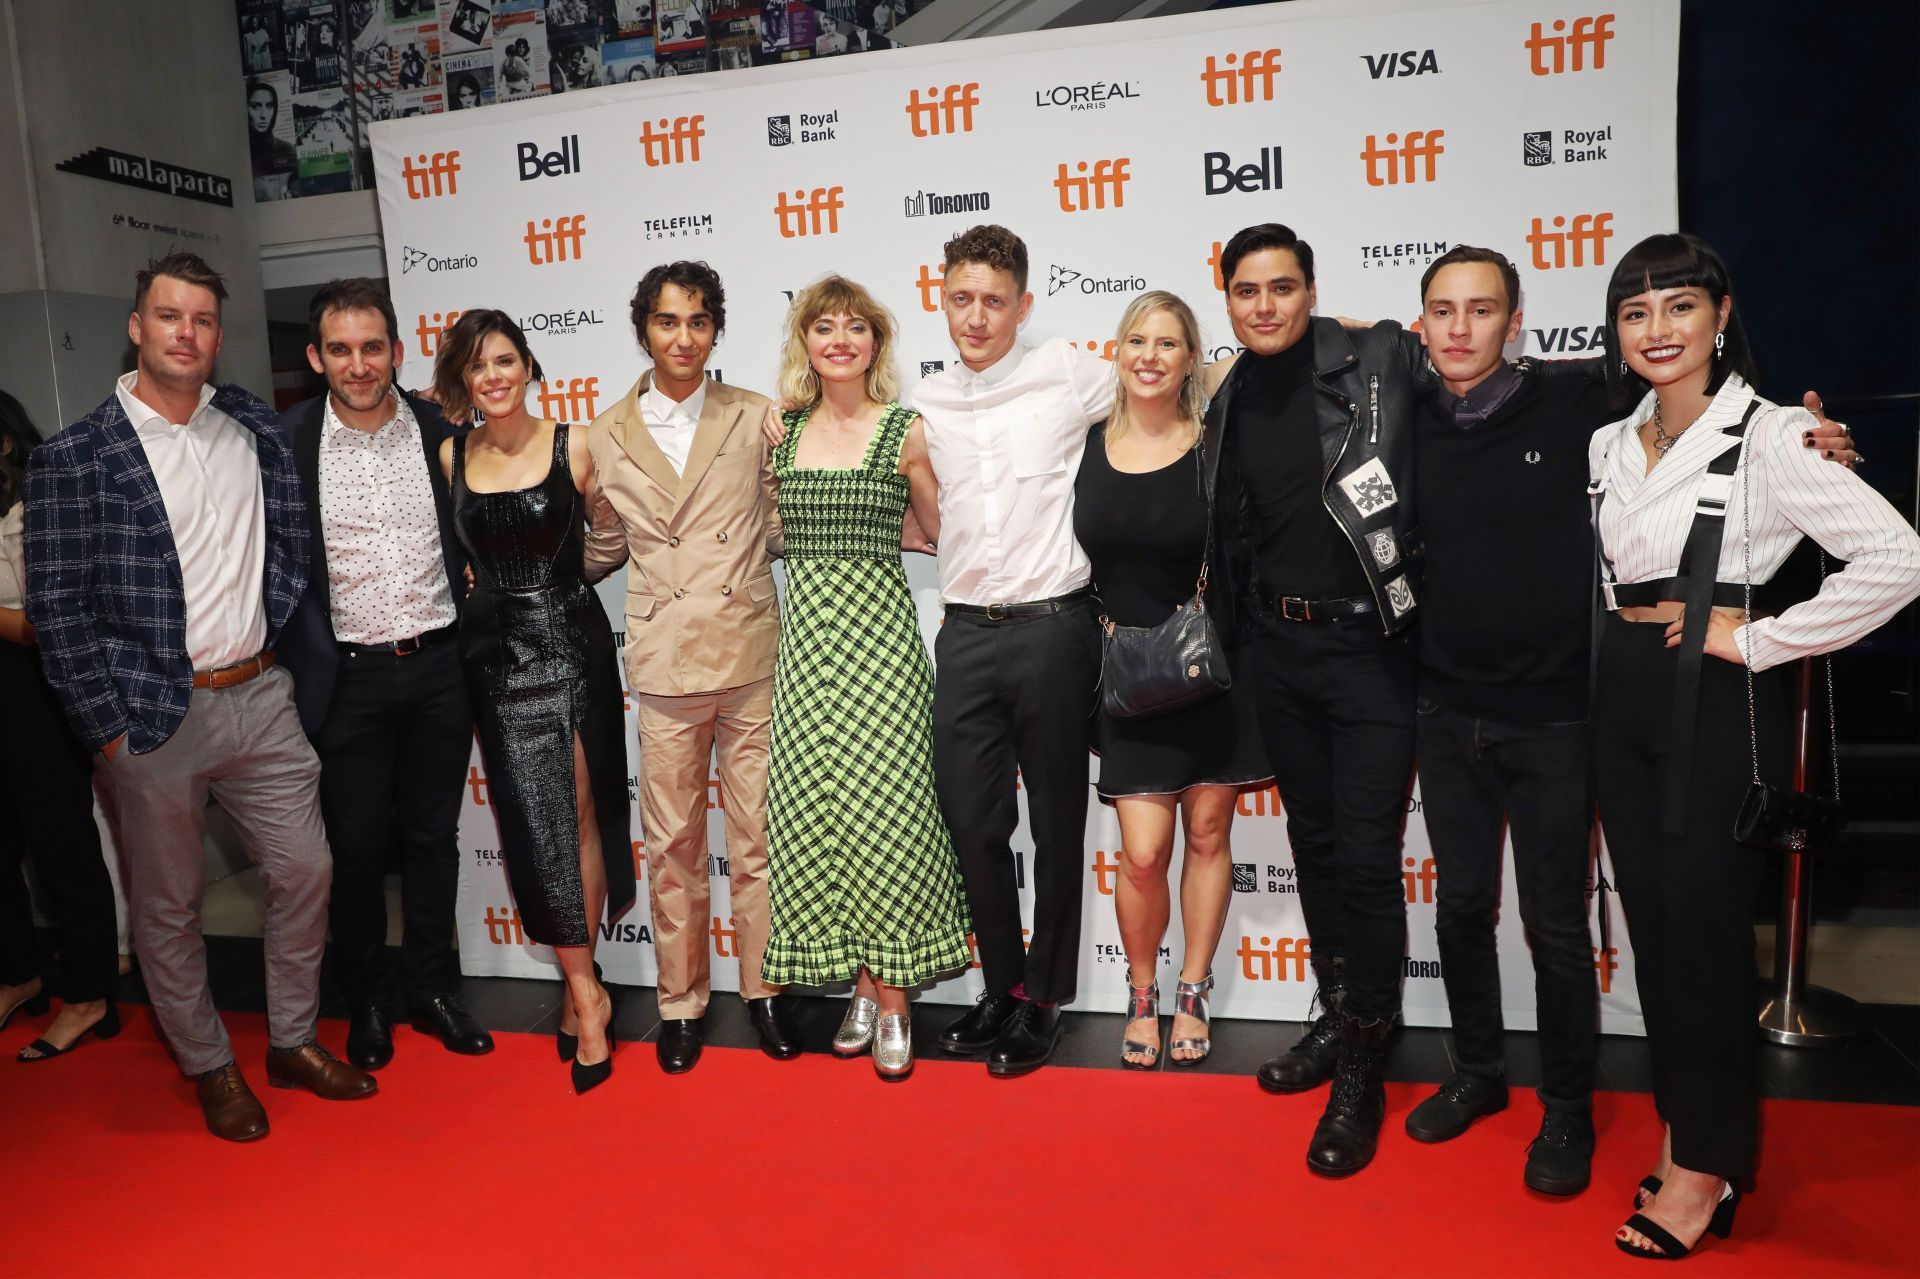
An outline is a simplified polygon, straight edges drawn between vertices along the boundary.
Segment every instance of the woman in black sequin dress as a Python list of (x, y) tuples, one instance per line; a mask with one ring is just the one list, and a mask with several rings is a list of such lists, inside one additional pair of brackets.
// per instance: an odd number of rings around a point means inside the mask
[[(518, 326), (502, 311), (466, 311), (445, 337), (435, 368), (435, 388), (449, 417), (478, 413), (482, 424), (442, 445), (441, 462), (452, 484), (456, 531), (472, 560), (475, 583), (460, 625), (459, 646), (473, 701), (491, 797), (515, 902), (529, 937), (555, 948), (567, 984), (561, 1034), (578, 1033), (573, 1077), (582, 1092), (609, 1074), (611, 1000), (595, 974), (592, 953), (598, 924), (632, 906), (636, 890), (629, 831), (622, 700), (609, 621), (588, 584), (625, 561), (625, 536), (598, 494), (584, 432), (528, 415), (527, 386), (542, 376)], [(587, 512), (607, 512), (590, 535)]]

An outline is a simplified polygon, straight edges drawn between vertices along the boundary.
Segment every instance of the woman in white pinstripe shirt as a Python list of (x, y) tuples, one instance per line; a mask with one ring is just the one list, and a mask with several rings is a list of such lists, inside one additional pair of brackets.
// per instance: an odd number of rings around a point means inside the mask
[[(1752, 906), (1766, 857), (1732, 839), (1734, 816), (1752, 778), (1744, 658), (1755, 670), (1755, 735), (1762, 778), (1785, 782), (1789, 748), (1785, 664), (1847, 646), (1879, 627), (1920, 593), (1920, 539), (1895, 509), (1848, 469), (1825, 462), (1808, 444), (1812, 415), (1766, 402), (1752, 390), (1752, 363), (1723, 262), (1697, 237), (1674, 233), (1642, 240), (1617, 265), (1608, 292), (1609, 378), (1618, 404), (1638, 407), (1593, 437), (1590, 462), (1609, 608), (1599, 646), (1595, 728), (1600, 813), (1628, 919), (1651, 1055), (1656, 1103), (1668, 1133), (1637, 1214), (1615, 1236), (1622, 1250), (1649, 1257), (1685, 1255), (1707, 1230), (1730, 1231), (1739, 1185), (1752, 1173), (1757, 1127)], [(1744, 586), (1767, 584), (1804, 534), (1848, 566), (1825, 580), (1817, 595), (1774, 616), (1744, 620)], [(1688, 584), (1683, 557), (1698, 507), (1724, 517), (1710, 615), (1700, 635), (1682, 620)]]

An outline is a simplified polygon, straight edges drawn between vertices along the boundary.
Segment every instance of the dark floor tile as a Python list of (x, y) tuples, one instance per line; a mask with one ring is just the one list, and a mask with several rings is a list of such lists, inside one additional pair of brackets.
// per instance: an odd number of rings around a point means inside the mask
[(1920, 1005), (1867, 1005), (1866, 1009), (1873, 1031), (1910, 1064), (1920, 1067)]
[(1868, 1036), (1844, 1045), (1795, 1048), (1764, 1042), (1759, 1051), (1760, 1076), (1778, 1095), (1793, 1099), (1920, 1106), (1920, 1070), (1879, 1036)]

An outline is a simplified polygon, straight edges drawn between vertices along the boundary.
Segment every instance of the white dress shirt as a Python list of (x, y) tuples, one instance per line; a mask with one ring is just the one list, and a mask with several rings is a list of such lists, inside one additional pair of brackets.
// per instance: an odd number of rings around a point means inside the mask
[[(1707, 409), (1649, 472), (1636, 432), (1652, 416), (1655, 398), (1651, 391), (1629, 418), (1596, 431), (1590, 445), (1590, 475), (1606, 489), (1597, 527), (1600, 542), (1617, 583), (1653, 581), (1676, 576), (1707, 466), (1725, 447), (1724, 429), (1737, 425), (1751, 400), (1759, 400), (1727, 502), (1717, 581), (1744, 583), (1749, 557), (1755, 586), (1768, 582), (1805, 534), (1848, 567), (1827, 577), (1816, 597), (1736, 629), (1734, 639), (1756, 671), (1848, 646), (1886, 622), (1920, 593), (1920, 536), (1880, 494), (1850, 471), (1804, 446), (1801, 435), (1816, 424), (1803, 408), (1777, 406), (1759, 397), (1737, 376), (1730, 376)], [(1750, 519), (1751, 552), (1743, 531)]]
[(244, 426), (211, 405), (215, 388), (204, 385), (196, 410), (185, 425), (172, 423), (132, 393), (137, 372), (120, 377), (116, 390), (126, 416), (135, 429), (161, 495), (177, 553), (184, 594), (186, 647), (194, 669), (203, 671), (254, 658), (265, 644), (266, 622), (263, 594), (266, 530), (262, 484), (255, 438)]
[(641, 399), (643, 418), (655, 441), (678, 475), (683, 473), (704, 405), (706, 394), (706, 381), (703, 377), (699, 386), (686, 400), (677, 402), (666, 396), (652, 382)]
[(324, 402), (318, 472), (321, 520), (333, 630), (336, 640), (354, 644), (387, 644), (453, 624), (457, 617), (447, 576), (433, 491), (418, 424), (404, 398), (394, 395), (395, 415), (373, 433), (357, 429), (339, 420), (329, 394)]
[(912, 404), (922, 415), (931, 464), (938, 484), (941, 521), (938, 561), (943, 601), (972, 605), (1029, 602), (1068, 594), (1090, 584), (1090, 564), (1073, 533), (1074, 485), (1090, 427), (1110, 414), (1114, 398), (1113, 366), (1056, 337), (1031, 348), (1019, 345), (982, 373), (957, 364), (918, 383)]
[(24, 529), (24, 501), (16, 501), (4, 516), (0, 516), (0, 608), (24, 609), (25, 575), (23, 551)]

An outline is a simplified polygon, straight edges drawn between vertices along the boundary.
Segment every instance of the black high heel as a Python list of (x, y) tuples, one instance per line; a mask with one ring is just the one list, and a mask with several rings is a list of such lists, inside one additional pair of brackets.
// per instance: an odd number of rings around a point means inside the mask
[(603, 993), (607, 994), (609, 1006), (609, 1016), (605, 1032), (608, 1054), (601, 1062), (590, 1065), (580, 1062), (577, 1055), (571, 1060), (570, 1069), (572, 1083), (576, 1095), (584, 1095), (610, 1078), (613, 1069), (612, 1060), (617, 1043), (613, 1025), (613, 1003), (611, 994), (602, 986)]
[[(1638, 1247), (1616, 1236), (1615, 1243), (1620, 1250), (1637, 1258), (1655, 1260), (1678, 1260), (1686, 1257), (1692, 1251), (1661, 1226), (1637, 1212), (1624, 1225), (1644, 1236), (1658, 1247), (1660, 1251), (1652, 1251)], [(1730, 1237), (1741, 1193), (1728, 1182), (1704, 1232), (1723, 1239)], [(1698, 1249), (1700, 1240), (1693, 1246)]]
[(1636, 1210), (1644, 1208), (1648, 1199), (1658, 1194), (1663, 1186), (1662, 1178), (1649, 1174), (1640, 1180), (1634, 1198), (1633, 1205)]
[[(564, 1063), (572, 1061), (578, 1053), (578, 1036), (556, 1029), (556, 1045), (558, 1058)], [(604, 985), (603, 973), (600, 964), (596, 961), (592, 966), (597, 983), (601, 981), (603, 989), (607, 989)], [(610, 988), (608, 991), (610, 1003), (612, 998)]]
[[(52, 1059), (70, 1053), (81, 1044), (89, 1034), (102, 1041), (114, 1038), (122, 1030), (116, 1004), (108, 1000), (106, 1011), (100, 1020), (82, 1031), (64, 1048), (56, 1047), (44, 1038), (35, 1038), (15, 1059), (20, 1062), (29, 1064)], [(37, 1054), (29, 1057), (28, 1052)]]
[(43, 986), (40, 992), (16, 1003), (0, 1014), (0, 1030), (4, 1030), (16, 1013), (24, 1010), (28, 1016), (42, 1016), (50, 1010), (50, 995)]

